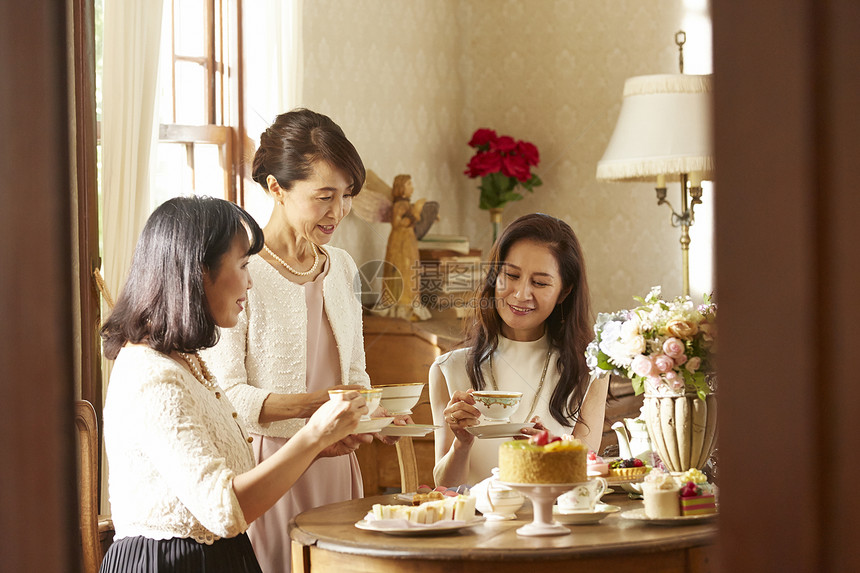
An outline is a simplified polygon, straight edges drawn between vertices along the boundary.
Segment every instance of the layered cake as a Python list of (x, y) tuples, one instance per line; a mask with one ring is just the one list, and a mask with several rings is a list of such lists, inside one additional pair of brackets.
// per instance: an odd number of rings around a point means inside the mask
[(673, 477), (667, 473), (656, 470), (645, 478), (642, 488), (644, 499), (644, 508), (646, 516), (652, 519), (675, 517), (680, 516), (679, 492), (680, 487)]
[(475, 500), (473, 496), (458, 495), (424, 503), (417, 506), (401, 505), (391, 505), (373, 504), (372, 509), (373, 520), (379, 520), (402, 519), (414, 524), (430, 524), (446, 520), (463, 521), (468, 522), (475, 518)]
[(587, 478), (586, 473), (586, 462), (587, 446), (578, 439), (564, 439), (551, 437), (544, 431), (526, 440), (515, 440), (502, 443), (499, 449), (499, 478), (501, 482), (531, 484), (556, 484), (585, 482)]
[(691, 481), (687, 481), (680, 489), (680, 509), (681, 515), (686, 516), (700, 515), (716, 513), (715, 497), (713, 493), (704, 492), (702, 487)]

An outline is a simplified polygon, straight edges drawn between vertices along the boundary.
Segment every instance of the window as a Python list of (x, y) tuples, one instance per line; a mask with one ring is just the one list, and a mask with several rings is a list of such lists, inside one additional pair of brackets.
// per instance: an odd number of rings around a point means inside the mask
[(156, 175), (150, 191), (152, 208), (172, 197), (192, 193), (216, 196), (234, 201), (241, 200), (240, 162), (236, 152), (237, 133), (241, 133), (241, 75), (238, 32), (241, 4), (239, 0), (166, 0), (159, 71), (160, 99)]

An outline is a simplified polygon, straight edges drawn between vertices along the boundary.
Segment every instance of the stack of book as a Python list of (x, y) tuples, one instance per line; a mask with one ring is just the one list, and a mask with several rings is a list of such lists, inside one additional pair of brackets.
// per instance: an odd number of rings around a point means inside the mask
[(465, 316), (474, 301), (474, 293), (483, 276), (483, 268), (480, 249), (470, 248), (467, 237), (435, 235), (424, 237), (419, 243), (419, 251), (421, 266), (420, 295), (422, 304), (432, 311), (445, 311), (452, 308), (458, 317)]

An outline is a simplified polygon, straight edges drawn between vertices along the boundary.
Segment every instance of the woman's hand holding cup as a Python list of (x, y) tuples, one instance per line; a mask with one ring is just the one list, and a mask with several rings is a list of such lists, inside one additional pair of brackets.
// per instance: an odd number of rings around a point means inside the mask
[(306, 426), (318, 437), (325, 447), (345, 438), (355, 430), (361, 417), (369, 412), (364, 399), (356, 390), (338, 390), (331, 393), (331, 399), (322, 404), (309, 419)]
[(479, 424), (480, 411), (474, 406), (475, 400), (472, 394), (472, 389), (466, 392), (455, 391), (446, 407), (443, 411), (444, 420), (448, 427), (453, 432), (456, 439), (466, 444), (471, 444), (475, 437), (465, 429)]

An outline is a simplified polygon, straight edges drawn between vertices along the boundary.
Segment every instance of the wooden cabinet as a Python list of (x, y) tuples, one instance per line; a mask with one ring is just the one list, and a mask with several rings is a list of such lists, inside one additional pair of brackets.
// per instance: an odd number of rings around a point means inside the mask
[[(424, 323), (412, 322), (401, 319), (366, 315), (363, 330), (368, 374), (373, 385), (422, 382), (427, 383), (430, 366), (451, 342), (445, 334), (436, 334), (430, 331)], [(395, 448), (375, 440), (370, 444), (360, 447), (356, 453), (360, 463), (366, 496), (375, 495), (400, 488), (400, 472)], [(413, 440), (418, 468), (419, 483), (433, 485), (432, 471), (435, 461), (433, 434)], [(432, 416), (426, 384), (418, 403), (413, 409), (412, 419), (418, 424), (432, 424)], [(456, 325), (446, 325), (442, 329), (456, 329)]]

